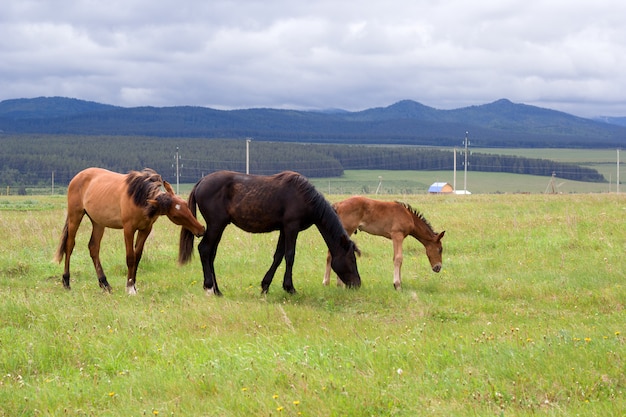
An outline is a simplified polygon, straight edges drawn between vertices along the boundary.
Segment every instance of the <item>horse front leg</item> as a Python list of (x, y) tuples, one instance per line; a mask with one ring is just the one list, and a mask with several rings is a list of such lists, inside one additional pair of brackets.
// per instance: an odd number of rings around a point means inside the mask
[[(137, 237), (134, 246), (134, 260), (132, 270), (129, 266), (128, 270), (128, 274), (126, 290), (127, 294), (131, 295), (135, 295), (137, 293), (136, 284), (136, 277), (138, 269), (138, 266), (142, 257), (142, 255), (145, 243), (148, 237), (151, 232), (151, 226), (143, 230), (139, 230), (137, 233)], [(127, 266), (128, 264), (128, 257), (127, 259)]]
[(283, 289), (292, 295), (296, 293), (293, 283), (292, 278), (292, 272), (295, 259), (296, 244), (298, 232), (296, 231), (292, 233), (287, 232), (284, 244), (284, 256), (286, 264), (285, 272), (283, 282)]
[(218, 243), (221, 238), (223, 230), (216, 230), (207, 231), (198, 245), (198, 251), (200, 256), (204, 279), (203, 287), (207, 295), (213, 295), (221, 296), (222, 294), (218, 287), (214, 267), (214, 260), (216, 256)]
[(136, 276), (136, 270), (135, 253), (134, 244), (135, 230), (129, 227), (124, 227), (124, 238), (126, 255), (127, 275), (126, 290), (127, 294), (132, 295), (136, 294), (135, 280)]
[(103, 270), (99, 256), (100, 248), (101, 241), (105, 230), (105, 227), (98, 224), (92, 222), (93, 226), (91, 237), (88, 246), (90, 254), (96, 273), (100, 287), (106, 291), (111, 292), (111, 287), (108, 282), (105, 274)]
[(393, 258), (394, 268), (394, 278), (393, 285), (396, 290), (401, 290), (401, 268), (403, 261), (403, 250), (402, 246), (404, 238), (404, 236), (400, 234), (392, 235), (393, 247), (394, 254)]
[(282, 260), (284, 256), (285, 252), (285, 238), (284, 233), (281, 229), (275, 252), (273, 258), (272, 264), (269, 269), (266, 273), (262, 281), (261, 285), (263, 294), (267, 293), (272, 281), (276, 271)]

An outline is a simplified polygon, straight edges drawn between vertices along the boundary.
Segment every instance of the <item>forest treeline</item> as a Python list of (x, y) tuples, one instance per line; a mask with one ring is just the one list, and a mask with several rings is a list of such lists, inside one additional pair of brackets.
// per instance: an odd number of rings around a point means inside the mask
[[(51, 176), (58, 185), (67, 184), (76, 173), (85, 168), (95, 166), (123, 173), (148, 167), (155, 169), (168, 181), (176, 182), (177, 168), (180, 183), (194, 183), (204, 175), (219, 170), (246, 171), (246, 140), (133, 137), (126, 136), (10, 135), (0, 135), (0, 187), (32, 186), (50, 183)], [(271, 174), (285, 170), (297, 171), (308, 177), (339, 177), (347, 170), (452, 170), (454, 166), (454, 152), (450, 149), (410, 146), (305, 144), (297, 143), (250, 141), (249, 145), (249, 171), (254, 174)], [(479, 153), (472, 153), (469, 158), (468, 171), (501, 172), (550, 176), (554, 173), (560, 178), (588, 182), (607, 182), (597, 170), (573, 164), (559, 163), (551, 160)], [(463, 169), (464, 158), (457, 154), (457, 169)]]

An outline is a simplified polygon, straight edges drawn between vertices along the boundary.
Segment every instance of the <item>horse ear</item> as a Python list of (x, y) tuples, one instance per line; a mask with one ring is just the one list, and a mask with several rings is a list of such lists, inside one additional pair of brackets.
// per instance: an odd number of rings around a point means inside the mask
[(159, 207), (159, 204), (157, 200), (155, 199), (148, 199), (147, 202), (148, 204), (153, 206), (155, 207)]
[(445, 231), (442, 231), (437, 237), (437, 242), (438, 242), (444, 237)]
[(165, 189), (168, 194), (172, 194), (173, 196), (174, 192), (173, 189), (169, 182), (168, 182), (164, 180), (163, 183), (163, 185)]

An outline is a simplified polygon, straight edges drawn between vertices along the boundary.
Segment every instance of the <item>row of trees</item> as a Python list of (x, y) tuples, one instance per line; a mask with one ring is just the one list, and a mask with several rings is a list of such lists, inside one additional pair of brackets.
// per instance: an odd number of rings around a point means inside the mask
[[(118, 136), (11, 135), (4, 135), (0, 138), (2, 145), (0, 156), (0, 186), (36, 185), (48, 183), (53, 172), (57, 184), (67, 184), (75, 174), (86, 167), (97, 166), (121, 172), (149, 167), (155, 169), (170, 181), (175, 181), (177, 165), (180, 183), (194, 183), (205, 174), (222, 169), (246, 172), (246, 140), (218, 140), (178, 138), (174, 139)], [(270, 174), (286, 170), (297, 171), (308, 177), (340, 177), (345, 169), (418, 170), (451, 170), (454, 165), (454, 154), (452, 150), (409, 146), (301, 144), (297, 143), (251, 141), (250, 146), (249, 170), (253, 174)], [(476, 171), (505, 172), (550, 176), (554, 171), (561, 178), (581, 181), (604, 182), (605, 178), (595, 170), (573, 164), (565, 164), (543, 159), (534, 159), (511, 156), (472, 153), (468, 169)], [(463, 158), (459, 157), (457, 161), (457, 169), (463, 169)]]

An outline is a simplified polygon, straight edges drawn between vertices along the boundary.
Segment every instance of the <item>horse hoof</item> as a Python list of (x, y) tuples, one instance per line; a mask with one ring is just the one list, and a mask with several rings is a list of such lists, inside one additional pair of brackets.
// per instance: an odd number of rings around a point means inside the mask
[(210, 287), (212, 288), (204, 288), (206, 296), (214, 296), (221, 297), (222, 295), (222, 294), (219, 290), (215, 290), (215, 287)]
[(126, 291), (128, 295), (135, 295), (137, 294), (137, 290), (135, 286), (134, 285), (132, 286), (126, 287)]
[(394, 289), (398, 291), (402, 289), (401, 286), (401, 284), (398, 284), (394, 283)]

